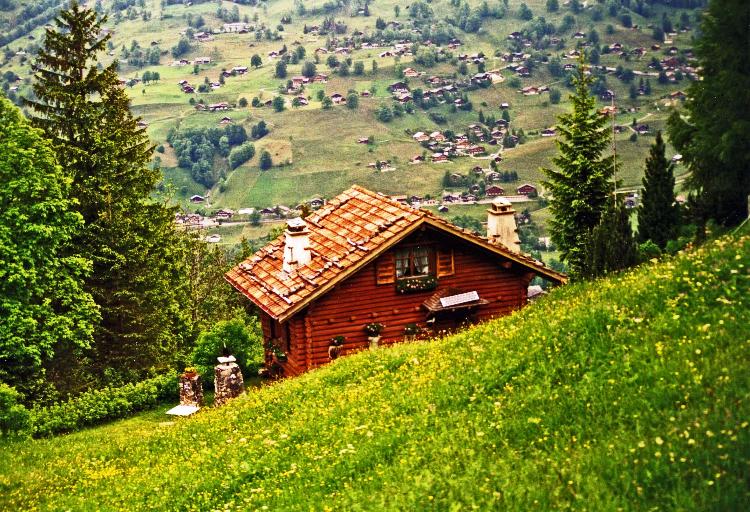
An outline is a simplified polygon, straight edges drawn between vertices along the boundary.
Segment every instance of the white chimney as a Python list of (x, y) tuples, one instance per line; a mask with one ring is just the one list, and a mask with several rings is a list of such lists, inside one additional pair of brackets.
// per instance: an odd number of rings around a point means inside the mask
[(520, 253), (520, 240), (517, 233), (517, 228), (515, 218), (515, 212), (509, 200), (498, 196), (492, 203), (488, 211), (487, 230), (487, 236), (491, 243), (499, 243), (516, 253)]
[(283, 268), (284, 272), (290, 273), (299, 267), (308, 264), (311, 260), (311, 253), (309, 245), (309, 231), (305, 222), (302, 218), (298, 217), (287, 221), (287, 228), (285, 232), (285, 242), (283, 262)]

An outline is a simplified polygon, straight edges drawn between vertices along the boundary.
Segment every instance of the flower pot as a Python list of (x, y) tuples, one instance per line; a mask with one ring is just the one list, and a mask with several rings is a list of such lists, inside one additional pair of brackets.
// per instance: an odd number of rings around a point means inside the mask
[(381, 338), (381, 336), (377, 335), (379, 336), (369, 336), (368, 338), (369, 344), (369, 348), (372, 349), (376, 348), (379, 346), (379, 342)]

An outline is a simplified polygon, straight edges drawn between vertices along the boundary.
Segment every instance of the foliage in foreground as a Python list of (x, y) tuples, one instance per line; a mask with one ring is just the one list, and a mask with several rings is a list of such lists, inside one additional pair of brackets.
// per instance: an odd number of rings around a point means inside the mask
[(44, 389), (45, 366), (57, 352), (79, 350), (90, 345), (95, 324), (98, 320), (98, 311), (90, 294), (83, 290), (83, 280), (91, 271), (91, 261), (82, 256), (73, 241), (83, 226), (83, 219), (75, 210), (75, 201), (68, 197), (71, 183), (57, 164), (52, 145), (44, 139), (40, 130), (32, 128), (17, 108), (0, 94), (0, 230), (0, 382), (15, 386), (25, 395), (42, 393)]
[(221, 355), (225, 348), (235, 357), (245, 377), (257, 376), (264, 362), (264, 352), (261, 326), (257, 317), (250, 317), (246, 320), (240, 317), (226, 321), (220, 321), (211, 329), (200, 334), (197, 340), (191, 357), (194, 364), (202, 378), (204, 387), (212, 387), (214, 378), (214, 368), (217, 362), (217, 356)]
[(175, 425), (149, 426), (117, 436), (96, 429), (55, 439), (5, 445), (0, 451), (1, 507), (10, 509), (151, 510), (267, 509), (272, 510), (446, 510), (471, 509), (553, 510), (585, 507), (590, 510), (645, 509), (738, 510), (750, 499), (747, 483), (750, 464), (750, 372), (750, 327), (745, 320), (749, 304), (750, 235), (718, 240), (691, 253), (599, 281), (568, 286), (520, 312), (443, 339), (392, 347), (340, 359), (321, 370), (254, 392), (221, 409), (207, 411)]

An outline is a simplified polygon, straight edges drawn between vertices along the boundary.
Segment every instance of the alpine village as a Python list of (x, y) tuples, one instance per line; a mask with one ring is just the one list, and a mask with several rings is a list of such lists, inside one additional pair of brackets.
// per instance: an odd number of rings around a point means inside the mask
[(84, 0), (0, 0), (0, 511), (554, 511), (741, 511), (750, 506), (750, 3), (742, 0)]

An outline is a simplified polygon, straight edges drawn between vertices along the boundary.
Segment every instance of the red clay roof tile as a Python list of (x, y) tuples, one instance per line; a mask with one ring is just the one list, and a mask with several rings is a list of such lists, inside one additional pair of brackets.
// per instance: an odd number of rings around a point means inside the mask
[(512, 252), (503, 246), (491, 243), (486, 239), (467, 232), (425, 210), (418, 210), (358, 186), (354, 186), (332, 200), (324, 207), (305, 219), (310, 233), (309, 237), (312, 256), (310, 263), (289, 273), (283, 271), (283, 235), (263, 248), (224, 275), (228, 282), (270, 316), (284, 321), (335, 284), (372, 260), (424, 223), (457, 236), (498, 253), (558, 282), (565, 282), (567, 277), (548, 268), (532, 258)]

